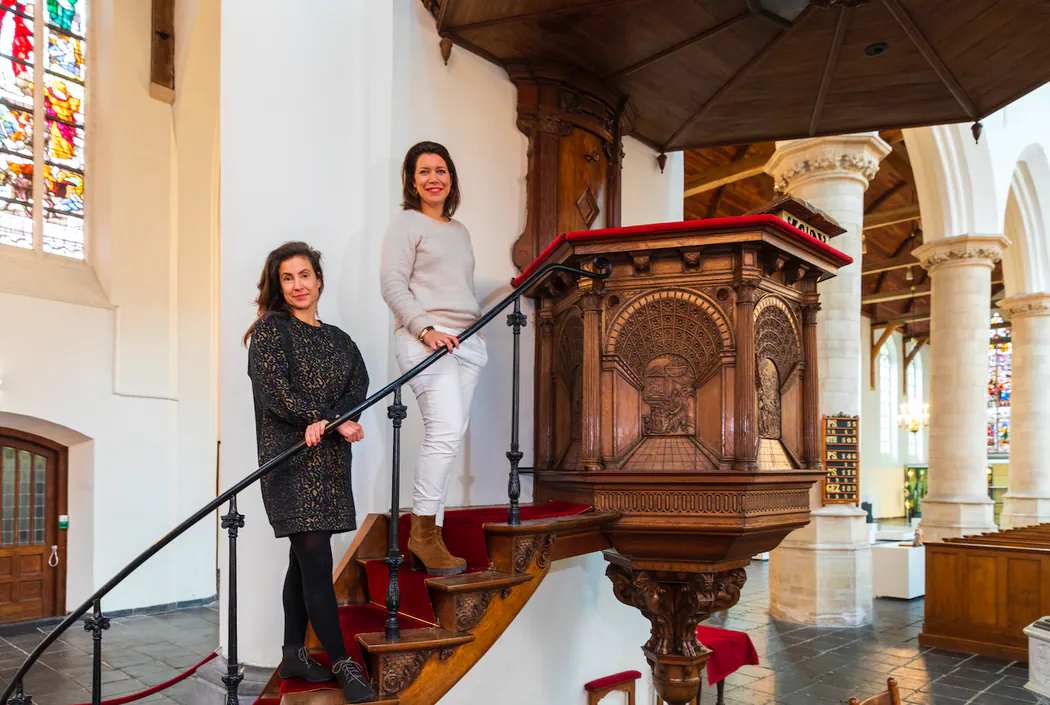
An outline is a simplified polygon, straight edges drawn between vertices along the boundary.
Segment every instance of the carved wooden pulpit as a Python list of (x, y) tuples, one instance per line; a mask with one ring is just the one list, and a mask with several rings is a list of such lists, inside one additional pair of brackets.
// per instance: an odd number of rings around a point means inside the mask
[(852, 261), (825, 242), (842, 229), (804, 204), (789, 198), (771, 207), (777, 213), (577, 232), (559, 236), (521, 276), (548, 262), (566, 262), (583, 269), (596, 268), (595, 257), (608, 260), (612, 272), (606, 280), (551, 278), (532, 292), (538, 311), (535, 405), (536, 500), (564, 499), (620, 512), (623, 517), (608, 529), (607, 572), (619, 600), (640, 610), (652, 622), (652, 637), (643, 649), (652, 666), (659, 695), (670, 704), (688, 703), (696, 696), (707, 651), (696, 641), (696, 623), (737, 603), (751, 556), (775, 548), (787, 534), (809, 522), (810, 487), (822, 477), (817, 359), (817, 283)]

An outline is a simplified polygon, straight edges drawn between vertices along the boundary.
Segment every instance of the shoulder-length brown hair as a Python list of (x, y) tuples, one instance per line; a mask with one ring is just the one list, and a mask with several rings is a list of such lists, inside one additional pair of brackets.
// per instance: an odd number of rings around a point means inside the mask
[(416, 144), (409, 149), (404, 159), (401, 171), (403, 190), (403, 199), (402, 206), (404, 210), (422, 211), (422, 207), (420, 195), (415, 189), (414, 176), (416, 169), (418, 158), (424, 154), (435, 154), (444, 160), (448, 168), (451, 179), (450, 191), (444, 205), (443, 212), (444, 217), (451, 218), (460, 204), (461, 194), (457, 171), (449, 152), (443, 145), (435, 142), (424, 141)]
[(290, 312), (280, 281), (280, 267), (286, 261), (297, 256), (302, 256), (309, 260), (319, 283), (320, 293), (324, 288), (324, 283), (320, 252), (301, 241), (293, 241), (284, 244), (270, 252), (266, 259), (258, 284), (259, 293), (255, 301), (258, 307), (256, 319), (245, 333), (242, 343), (247, 343), (257, 323), (263, 316), (273, 313), (289, 316)]

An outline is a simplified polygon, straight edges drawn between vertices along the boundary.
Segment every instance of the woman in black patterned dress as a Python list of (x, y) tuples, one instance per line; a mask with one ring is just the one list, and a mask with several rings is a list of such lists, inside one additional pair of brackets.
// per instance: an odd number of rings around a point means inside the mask
[[(327, 424), (366, 399), (368, 374), (357, 346), (346, 333), (317, 319), (317, 303), (324, 286), (320, 253), (301, 242), (289, 242), (269, 254), (259, 282), (258, 317), (244, 337), (250, 341), (248, 371), (253, 387), (259, 460), (262, 464), (305, 438), (307, 447), (263, 477), (261, 484), (264, 506), (277, 538), (288, 537), (292, 546), (283, 593), (285, 630), (281, 676), (319, 682), (337, 678), (349, 703), (362, 703), (376, 696), (358, 666), (349, 658), (343, 641), (333, 583), (332, 534), (357, 528), (350, 478), (352, 453), (350, 444), (363, 439), (363, 431), (355, 417), (324, 436)], [(330, 671), (312, 659), (303, 646), (309, 621), (334, 665)]]

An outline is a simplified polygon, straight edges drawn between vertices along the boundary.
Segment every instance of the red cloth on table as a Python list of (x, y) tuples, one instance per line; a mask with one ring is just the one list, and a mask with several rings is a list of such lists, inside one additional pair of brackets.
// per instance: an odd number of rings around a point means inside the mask
[(697, 640), (713, 652), (706, 664), (709, 685), (715, 684), (745, 665), (759, 665), (758, 655), (749, 636), (745, 632), (702, 626), (697, 626)]
[(641, 678), (641, 673), (635, 669), (630, 671), (626, 671), (597, 679), (585, 684), (585, 690), (591, 692), (618, 685)]

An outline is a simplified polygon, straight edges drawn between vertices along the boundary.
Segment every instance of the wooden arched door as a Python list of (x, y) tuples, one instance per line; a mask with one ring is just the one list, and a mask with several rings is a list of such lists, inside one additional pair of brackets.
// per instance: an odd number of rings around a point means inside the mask
[(0, 428), (0, 622), (6, 623), (54, 616), (65, 613), (65, 531), (59, 529), (59, 518), (66, 510), (66, 449), (41, 437)]

